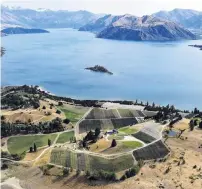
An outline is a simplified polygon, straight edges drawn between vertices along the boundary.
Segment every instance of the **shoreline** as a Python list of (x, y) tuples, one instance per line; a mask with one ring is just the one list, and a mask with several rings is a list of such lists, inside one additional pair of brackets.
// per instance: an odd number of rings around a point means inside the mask
[[(150, 107), (152, 107), (152, 104), (154, 103), (156, 108), (162, 108), (167, 106), (168, 104), (165, 105), (153, 102), (149, 101), (142, 101), (138, 99), (136, 100), (132, 100), (116, 99), (110, 98), (112, 99), (90, 99), (84, 98), (84, 99), (73, 96), (62, 96), (54, 94), (45, 89), (44, 87), (36, 85), (11, 85), (7, 86), (1, 86), (1, 90), (2, 88), (5, 90), (8, 88), (7, 93), (8, 91), (12, 91), (12, 89), (14, 89), (16, 90), (17, 88), (25, 86), (30, 87), (34, 87), (36, 88), (38, 92), (42, 93), (46, 96), (50, 98), (52, 98), (63, 101), (63, 100), (69, 102), (69, 103), (82, 104), (88, 104), (89, 107), (94, 104), (95, 106), (99, 106), (100, 107), (105, 103), (111, 104), (110, 106), (116, 105), (117, 104), (124, 105), (128, 106), (126, 105), (132, 106), (130, 105), (138, 106), (142, 106), (143, 108), (147, 107), (147, 102), (148, 102)], [(182, 112), (187, 111), (191, 112), (195, 107), (198, 108), (197, 106), (193, 106), (193, 108), (181, 108), (174, 105), (176, 104), (169, 104), (171, 107), (172, 105), (174, 106), (176, 111)], [(3, 92), (1, 92), (1, 96), (3, 96), (2, 93), (6, 93), (5, 92), (4, 90)], [(106, 108), (108, 107), (103, 107)]]

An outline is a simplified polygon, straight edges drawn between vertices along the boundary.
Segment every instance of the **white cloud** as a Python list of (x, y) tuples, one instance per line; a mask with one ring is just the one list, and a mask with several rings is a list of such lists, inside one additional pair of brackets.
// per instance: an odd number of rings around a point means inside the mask
[(202, 0), (3, 0), (3, 4), (5, 4), (11, 6), (19, 6), (29, 8), (43, 8), (56, 9), (79, 10), (88, 10), (97, 13), (102, 13), (123, 14), (128, 13), (136, 15), (150, 14), (154, 12), (156, 12), (160, 10), (171, 10), (175, 8), (180, 8), (193, 9), (202, 11)]

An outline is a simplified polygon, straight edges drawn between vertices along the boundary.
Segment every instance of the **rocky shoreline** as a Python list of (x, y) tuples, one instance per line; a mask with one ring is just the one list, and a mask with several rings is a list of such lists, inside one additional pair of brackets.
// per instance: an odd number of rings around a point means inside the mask
[(198, 48), (201, 50), (202, 50), (202, 45), (189, 45), (187, 46)]

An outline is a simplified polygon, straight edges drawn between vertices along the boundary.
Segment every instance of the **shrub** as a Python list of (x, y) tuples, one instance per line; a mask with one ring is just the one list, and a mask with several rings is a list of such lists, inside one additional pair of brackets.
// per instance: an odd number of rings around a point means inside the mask
[(114, 139), (113, 138), (111, 145), (111, 147), (115, 147), (117, 144), (116, 140)]
[(69, 169), (67, 168), (63, 168), (63, 176), (67, 176), (69, 173)]
[(2, 122), (4, 119), (5, 121), (5, 116), (3, 114), (1, 117)]
[(66, 118), (66, 119), (63, 120), (63, 123), (68, 124), (69, 124), (70, 120)]
[(61, 111), (60, 110), (56, 110), (57, 115), (58, 114), (61, 114)]
[(127, 178), (125, 174), (119, 179), (122, 181), (126, 179)]
[(58, 104), (58, 106), (63, 106), (63, 102), (59, 101)]

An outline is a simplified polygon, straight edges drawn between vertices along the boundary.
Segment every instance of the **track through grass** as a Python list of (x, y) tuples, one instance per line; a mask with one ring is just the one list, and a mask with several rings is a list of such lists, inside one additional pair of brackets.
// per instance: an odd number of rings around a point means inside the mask
[(70, 141), (70, 138), (74, 137), (74, 131), (68, 131), (70, 132), (65, 132), (61, 134), (60, 135), (57, 141), (55, 142), (58, 143), (64, 143)]

